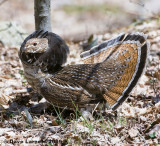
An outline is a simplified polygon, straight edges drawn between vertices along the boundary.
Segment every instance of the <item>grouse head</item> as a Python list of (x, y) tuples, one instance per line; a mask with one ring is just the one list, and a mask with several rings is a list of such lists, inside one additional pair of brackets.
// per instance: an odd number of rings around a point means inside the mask
[(31, 66), (39, 67), (43, 72), (50, 72), (54, 71), (62, 66), (67, 60), (67, 56), (69, 52), (69, 49), (65, 42), (57, 35), (53, 33), (47, 31), (39, 30), (41, 31), (36, 31), (27, 37), (22, 44), (20, 50), (19, 55), (21, 60), (24, 65)]

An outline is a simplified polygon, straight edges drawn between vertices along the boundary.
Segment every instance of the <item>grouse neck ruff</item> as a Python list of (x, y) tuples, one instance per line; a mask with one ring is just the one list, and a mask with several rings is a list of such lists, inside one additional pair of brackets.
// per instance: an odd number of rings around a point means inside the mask
[(85, 64), (81, 64), (62, 66), (67, 60), (67, 56), (69, 52), (69, 49), (65, 42), (57, 35), (53, 33), (41, 30), (33, 33), (25, 39), (21, 46), (19, 54), (21, 60), (24, 67), (25, 75), (30, 85), (40, 94), (45, 98), (52, 104), (56, 106), (62, 107), (73, 108), (76, 106), (81, 107), (86, 107), (86, 104), (95, 104), (106, 101), (109, 104), (110, 108), (114, 110), (122, 104), (128, 96), (137, 83), (144, 71), (147, 63), (147, 59), (149, 54), (149, 43), (145, 34), (137, 32), (138, 33), (122, 34), (108, 41), (103, 42), (99, 45), (92, 48), (88, 51), (82, 53), (81, 57)]

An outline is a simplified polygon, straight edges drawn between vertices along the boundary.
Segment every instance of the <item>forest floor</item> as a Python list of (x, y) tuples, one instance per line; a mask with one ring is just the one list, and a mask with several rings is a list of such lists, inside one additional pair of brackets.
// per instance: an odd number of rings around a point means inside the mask
[(79, 56), (82, 51), (82, 45), (85, 49), (87, 43), (92, 46), (95, 42), (99, 43), (115, 36), (122, 32), (126, 32), (126, 33), (139, 31), (148, 35), (148, 39), (151, 45), (149, 58), (148, 59), (148, 64), (145, 72), (141, 79), (126, 101), (119, 107), (117, 111), (103, 110), (97, 109), (94, 111), (90, 120), (83, 118), (80, 113), (71, 111), (56, 109), (52, 106), (50, 106), (37, 94), (32, 91), (25, 78), (23, 72), (23, 68), (18, 56), (19, 47), (8, 47), (1, 45), (0, 48), (0, 109), (1, 113), (0, 124), (0, 144), (3, 145), (49, 145), (48, 146), (56, 144), (63, 145), (135, 145), (155, 145), (160, 144), (160, 48), (160, 34), (159, 19), (147, 20), (149, 21), (138, 22), (114, 32), (101, 35), (94, 36), (87, 40), (75, 43), (71, 42), (67, 42), (70, 48), (70, 54), (68, 64), (82, 63)]

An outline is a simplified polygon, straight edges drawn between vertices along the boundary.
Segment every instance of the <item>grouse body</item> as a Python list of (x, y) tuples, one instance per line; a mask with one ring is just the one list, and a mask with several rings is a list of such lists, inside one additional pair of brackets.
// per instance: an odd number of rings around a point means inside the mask
[(56, 106), (63, 107), (72, 108), (76, 105), (79, 107), (84, 107), (88, 104), (94, 104), (106, 101), (114, 111), (127, 97), (137, 83), (145, 68), (149, 51), (149, 44), (146, 39), (146, 35), (142, 33), (138, 33), (122, 34), (113, 39), (104, 42), (99, 45), (92, 48), (88, 51), (82, 53), (81, 56), (85, 64), (81, 64), (62, 66), (67, 60), (67, 56), (69, 52), (69, 49), (64, 40), (57, 35), (53, 33), (41, 30), (40, 31), (36, 31), (27, 37), (22, 44), (20, 49), (19, 56), (22, 62), (24, 68), (24, 72), (29, 84), (41, 95), (45, 98), (52, 104)]

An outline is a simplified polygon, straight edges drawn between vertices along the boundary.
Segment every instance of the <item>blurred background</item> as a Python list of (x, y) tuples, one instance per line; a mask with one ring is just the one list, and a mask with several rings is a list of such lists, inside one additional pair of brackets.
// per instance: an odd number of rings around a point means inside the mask
[[(160, 0), (119, 0), (121, 1), (113, 0), (55, 0), (51, 0), (51, 8), (52, 30), (56, 33), (63, 37), (64, 39), (72, 41), (77, 40), (83, 40), (92, 34), (102, 34), (113, 31), (128, 25), (132, 23), (136, 23), (142, 21), (140, 20), (147, 19), (157, 17), (160, 12)], [(34, 30), (34, 0), (0, 0), (0, 22), (3, 25), (0, 27), (0, 38), (2, 38), (3, 33), (1, 33), (5, 29), (4, 22), (9, 26), (11, 24), (7, 22), (13, 22), (12, 25), (19, 25), (18, 31), (22, 29), (24, 33), (32, 33)]]

